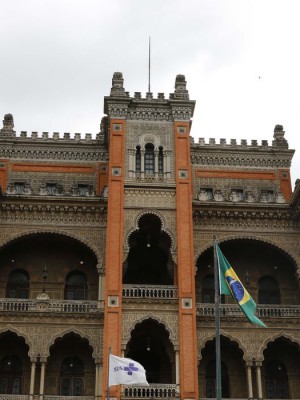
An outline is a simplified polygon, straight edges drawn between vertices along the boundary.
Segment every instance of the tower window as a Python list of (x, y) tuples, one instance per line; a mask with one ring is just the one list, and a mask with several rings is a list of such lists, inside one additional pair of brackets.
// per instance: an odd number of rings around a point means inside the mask
[(158, 172), (159, 174), (163, 174), (164, 165), (163, 152), (163, 148), (161, 147), (159, 147), (158, 160)]
[(52, 196), (57, 194), (57, 184), (49, 183), (48, 183), (47, 182), (46, 187), (47, 194)]
[(18, 298), (27, 299), (29, 296), (29, 276), (26, 271), (21, 270), (17, 270), (12, 272), (9, 277), (7, 285), (7, 297), (10, 298)]
[(149, 144), (148, 142), (145, 147), (145, 173), (148, 174), (154, 174), (154, 148), (153, 144)]
[(25, 192), (25, 183), (23, 182), (15, 182), (14, 185), (15, 190), (15, 194), (20, 195), (24, 194)]
[(140, 146), (137, 146), (136, 149), (136, 165), (135, 169), (136, 173), (141, 173), (141, 153)]

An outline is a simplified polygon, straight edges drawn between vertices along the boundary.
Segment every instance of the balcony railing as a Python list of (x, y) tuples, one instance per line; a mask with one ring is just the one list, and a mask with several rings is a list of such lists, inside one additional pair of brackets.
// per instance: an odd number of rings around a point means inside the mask
[(44, 395), (44, 400), (95, 400), (95, 396), (64, 396), (48, 395)]
[[(278, 317), (289, 318), (300, 318), (300, 306), (294, 305), (258, 305), (256, 311), (256, 316), (264, 318), (274, 318)], [(239, 306), (232, 304), (221, 304), (220, 307), (220, 315), (225, 317), (226, 316), (243, 317), (244, 315)], [(215, 317), (215, 308), (214, 304), (201, 304), (197, 304), (197, 316), (208, 316)]]
[[(95, 396), (64, 396), (48, 395), (44, 395), (43, 398), (45, 400), (95, 400)], [(0, 394), (0, 400), (29, 400), (31, 396), (27, 395), (9, 394)], [(41, 396), (37, 395), (33, 395), (33, 400), (39, 400)]]
[(178, 292), (177, 287), (172, 286), (158, 285), (133, 285), (127, 284), (123, 286), (123, 298), (140, 298), (163, 299), (178, 299)]
[(178, 385), (174, 384), (150, 384), (150, 386), (132, 385), (122, 385), (122, 397), (127, 398), (174, 398), (179, 396), (179, 389)]
[(74, 301), (68, 300), (49, 300), (29, 299), (9, 299), (5, 298), (0, 300), (0, 312), (20, 312), (27, 311), (36, 312), (40, 311), (47, 312), (72, 313), (93, 313), (98, 312), (104, 308), (104, 302), (90, 301), (84, 300), (80, 301), (78, 300)]

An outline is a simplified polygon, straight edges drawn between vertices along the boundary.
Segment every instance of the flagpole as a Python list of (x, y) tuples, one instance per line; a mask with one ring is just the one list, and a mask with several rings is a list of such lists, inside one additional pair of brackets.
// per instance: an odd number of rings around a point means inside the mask
[(216, 237), (217, 236), (213, 235), (214, 259), (214, 275), (215, 297), (215, 316), (216, 338), (216, 400), (222, 400), (221, 374), (221, 363), (220, 340), (220, 295), (219, 268), (217, 255), (216, 248)]
[(111, 351), (111, 347), (109, 347), (108, 354), (108, 362), (107, 366), (108, 364), (107, 377), (107, 400), (110, 400), (110, 395), (109, 380), (110, 363), (110, 357)]

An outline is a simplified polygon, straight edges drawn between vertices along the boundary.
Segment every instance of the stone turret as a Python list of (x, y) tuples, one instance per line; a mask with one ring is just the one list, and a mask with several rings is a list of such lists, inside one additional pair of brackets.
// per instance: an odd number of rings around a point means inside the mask
[(274, 136), (273, 146), (279, 147), (283, 147), (288, 148), (288, 143), (286, 139), (284, 138), (285, 132), (282, 125), (276, 125), (274, 129), (274, 133), (273, 138)]
[(123, 86), (124, 81), (123, 76), (124, 75), (120, 72), (115, 72), (113, 75), (112, 82), (112, 86), (110, 94), (110, 96), (115, 97), (128, 97), (128, 94), (125, 90)]
[(180, 74), (176, 76), (175, 85), (175, 89), (174, 94), (172, 97), (175, 99), (180, 99), (189, 100), (189, 94), (187, 89), (186, 88), (186, 83), (185, 76)]
[(14, 126), (14, 124), (13, 115), (9, 113), (4, 115), (3, 126), (3, 127), (1, 130), (1, 136), (8, 137), (14, 137), (15, 135), (15, 131), (13, 130)]

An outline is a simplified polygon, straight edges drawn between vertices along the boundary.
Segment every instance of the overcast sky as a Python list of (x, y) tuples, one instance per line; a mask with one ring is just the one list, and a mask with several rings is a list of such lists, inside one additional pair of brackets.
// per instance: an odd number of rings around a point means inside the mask
[(201, 137), (227, 138), (246, 139), (268, 140), (271, 144), (275, 124), (283, 124), (290, 148), (296, 149), (292, 170), (292, 184), (300, 175), (300, 59), (299, 53), (300, 31), (300, 1), (294, 0), (65, 0), (0, 0), (1, 12), (0, 35), (0, 119), (6, 112), (14, 115), (15, 129), (18, 133), (22, 130), (44, 132), (97, 133), (103, 112), (103, 96), (109, 94), (113, 72), (123, 71), (125, 89), (133, 95), (134, 91), (146, 92), (148, 75), (148, 37), (151, 36), (152, 49), (151, 54), (152, 71), (151, 92), (173, 92), (176, 74), (185, 74), (191, 99), (197, 100), (192, 130), (196, 142)]

